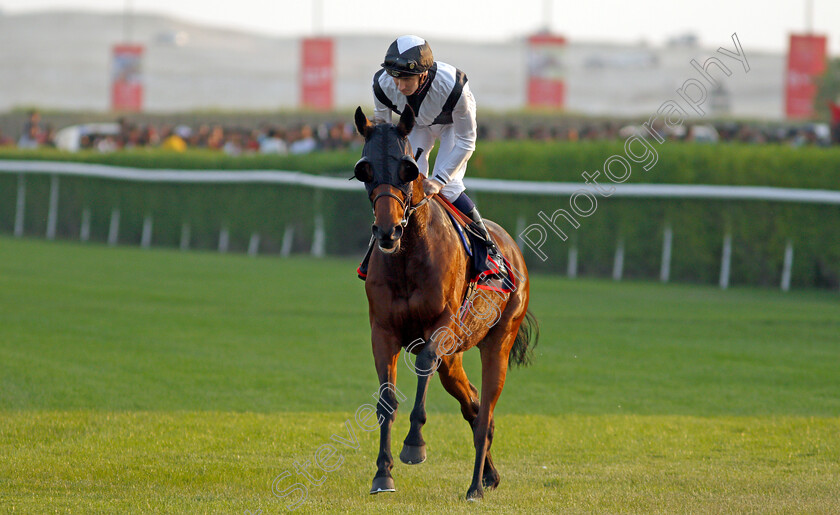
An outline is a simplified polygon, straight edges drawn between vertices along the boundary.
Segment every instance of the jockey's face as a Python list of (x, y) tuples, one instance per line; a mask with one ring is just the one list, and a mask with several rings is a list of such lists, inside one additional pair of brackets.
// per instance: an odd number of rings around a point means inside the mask
[(409, 96), (415, 93), (419, 87), (421, 83), (426, 78), (428, 71), (420, 75), (413, 75), (402, 77), (392, 77), (397, 87), (402, 94), (406, 96)]

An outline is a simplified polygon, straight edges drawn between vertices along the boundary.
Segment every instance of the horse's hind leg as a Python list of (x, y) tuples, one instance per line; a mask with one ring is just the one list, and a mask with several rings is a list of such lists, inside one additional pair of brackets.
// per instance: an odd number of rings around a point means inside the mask
[[(480, 405), (478, 391), (468, 379), (462, 363), (462, 352), (442, 357), (442, 361), (438, 371), (443, 388), (454, 397), (460, 404), (463, 417), (469, 424), (471, 429), (474, 433)], [(492, 489), (499, 485), (500, 479), (499, 473), (493, 464), (490, 452), (494, 424), (491, 418), (488, 439), (488, 443), (482, 481), (483, 488)]]
[(495, 489), (500, 484), (500, 475), (494, 465), (490, 453), (494, 431), (494, 417), (491, 415), (487, 437), (487, 448), (485, 460), (485, 464), (482, 476), (482, 485), (484, 489), (491, 490)]
[[(476, 420), (474, 432), (474, 442), (476, 453), (473, 478), (467, 493), (467, 499), (478, 499), (483, 497), (483, 485), (485, 481), (485, 462), (488, 455), (493, 431), (493, 412), (504, 385), (509, 357), (509, 353), (514, 341), (516, 330), (508, 332), (493, 344), (488, 344), (494, 340), (487, 338), (483, 341), (488, 346), (480, 346), (482, 366), (482, 387), (479, 412)], [(493, 330), (502, 330), (499, 326)]]

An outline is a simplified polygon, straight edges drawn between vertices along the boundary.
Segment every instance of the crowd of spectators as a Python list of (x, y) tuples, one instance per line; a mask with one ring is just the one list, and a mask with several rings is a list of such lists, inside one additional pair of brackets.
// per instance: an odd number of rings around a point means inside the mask
[(119, 133), (114, 135), (89, 137), (82, 141), (81, 147), (101, 149), (103, 140), (109, 142), (109, 146), (115, 149), (146, 147), (156, 147), (176, 151), (184, 151), (188, 148), (218, 150), (232, 156), (238, 156), (244, 154), (304, 154), (320, 150), (347, 149), (360, 143), (355, 134), (355, 130), (350, 124), (339, 122), (318, 125), (314, 128), (307, 124), (301, 124), (291, 128), (286, 128), (265, 124), (256, 129), (244, 127), (227, 127), (220, 125), (202, 124), (195, 128), (185, 125), (164, 125), (159, 128), (151, 125), (134, 125), (121, 120)]
[[(22, 129), (20, 138), (16, 142), (17, 147), (23, 149), (33, 149), (41, 147), (54, 147), (55, 129), (52, 124), (41, 124), (41, 114), (37, 111), (30, 111), (28, 118)], [(0, 147), (5, 146), (15, 146), (15, 140), (3, 134), (2, 130), (0, 130)]]
[[(835, 123), (833, 127), (826, 124), (815, 123), (791, 125), (749, 123), (730, 121), (726, 122), (693, 123), (689, 122), (670, 130), (661, 123), (655, 123), (653, 129), (665, 140), (703, 143), (736, 142), (751, 144), (781, 144), (793, 146), (814, 145), (821, 146), (840, 145), (840, 123)], [(602, 122), (584, 122), (574, 125), (563, 124), (549, 125), (539, 123), (528, 126), (509, 123), (500, 129), (492, 130), (487, 127), (479, 126), (479, 138), (499, 140), (564, 141), (610, 140), (623, 140), (634, 134), (648, 138), (652, 137), (642, 126), (643, 121), (633, 123), (610, 121)]]
[[(232, 156), (247, 154), (304, 154), (317, 151), (356, 148), (362, 143), (352, 124), (339, 121), (315, 125), (299, 124), (289, 128), (264, 123), (256, 128), (203, 124), (193, 127), (185, 124), (171, 125), (138, 124), (121, 117), (116, 124), (93, 124), (91, 128), (79, 131), (78, 148), (104, 152), (150, 147), (182, 152), (188, 149), (204, 149), (217, 150)], [(663, 138), (674, 141), (688, 141), (701, 143), (738, 142), (752, 144), (780, 144), (794, 146), (812, 145), (823, 146), (840, 144), (840, 122), (833, 125), (815, 123), (791, 125), (751, 123), (727, 121), (723, 122), (694, 123), (688, 122), (671, 130), (659, 123), (652, 128)], [(578, 141), (595, 140), (622, 140), (633, 134), (650, 137), (641, 127), (641, 123), (578, 120), (569, 122), (559, 118), (556, 123), (532, 122), (478, 124), (478, 138), (484, 140)], [(31, 111), (16, 143), (17, 147), (25, 149), (56, 146), (56, 131), (52, 125), (42, 123), (38, 111)], [(0, 132), (0, 146), (13, 146), (16, 142)]]
[[(133, 123), (126, 118), (121, 118), (114, 124), (99, 124), (81, 125), (78, 134), (78, 148), (95, 150), (104, 153), (126, 149), (149, 148), (159, 148), (179, 152), (189, 149), (202, 149), (217, 150), (232, 156), (247, 154), (304, 154), (316, 151), (346, 149), (360, 146), (362, 142), (358, 137), (352, 124), (343, 122), (323, 123), (313, 127), (306, 123), (287, 128), (263, 123), (257, 128), (203, 124), (194, 127), (184, 124), (165, 124), (159, 125)], [(40, 114), (36, 111), (31, 111), (16, 144), (17, 148), (26, 149), (56, 147), (56, 133), (52, 125), (42, 124)], [(0, 133), (0, 146), (13, 146), (16, 142)]]

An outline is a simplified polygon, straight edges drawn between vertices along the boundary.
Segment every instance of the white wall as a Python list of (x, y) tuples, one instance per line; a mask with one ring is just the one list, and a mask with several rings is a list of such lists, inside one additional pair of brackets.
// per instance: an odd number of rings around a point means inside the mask
[[(297, 39), (281, 39), (197, 26), (173, 19), (136, 15), (133, 26), (134, 40), (145, 45), (145, 106), (148, 111), (178, 111), (202, 109), (251, 110), (295, 109), (299, 102), (298, 80), (300, 43)], [(106, 111), (109, 107), (110, 61), (111, 46), (123, 38), (123, 21), (120, 15), (54, 13), (33, 15), (0, 16), (0, 111), (26, 106), (72, 110)], [(716, 49), (624, 47), (592, 43), (571, 43), (565, 53), (568, 110), (586, 114), (613, 115), (651, 115), (663, 102), (676, 97), (676, 88), (698, 73), (688, 64), (693, 57), (702, 62)], [(485, 44), (442, 40), (430, 42), (437, 58), (465, 70), (481, 109), (499, 111), (522, 108), (525, 104), (527, 48), (523, 39), (501, 43)], [(724, 81), (729, 96), (730, 114), (735, 116), (780, 119), (783, 112), (783, 55), (753, 53), (745, 47), (751, 69), (748, 74), (733, 67), (733, 75)], [(379, 36), (340, 36), (336, 36), (335, 102), (338, 107), (372, 106), (370, 82), (391, 39)], [(161, 40), (161, 35), (180, 33), (189, 36), (184, 46)], [(731, 41), (720, 41), (719, 46), (731, 47)]]

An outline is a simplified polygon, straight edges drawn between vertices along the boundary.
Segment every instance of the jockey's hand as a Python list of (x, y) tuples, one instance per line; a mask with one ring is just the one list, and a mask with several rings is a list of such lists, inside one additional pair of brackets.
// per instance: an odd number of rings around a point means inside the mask
[(443, 185), (437, 181), (428, 179), (423, 179), (423, 189), (426, 196), (430, 196), (434, 194), (439, 193)]

